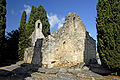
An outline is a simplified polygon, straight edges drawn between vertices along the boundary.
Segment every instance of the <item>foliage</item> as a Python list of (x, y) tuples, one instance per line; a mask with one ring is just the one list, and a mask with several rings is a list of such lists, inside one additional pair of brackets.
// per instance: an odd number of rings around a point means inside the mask
[[(6, 12), (6, 0), (0, 0), (0, 56), (2, 56), (3, 56), (4, 52), (3, 54), (4, 49), (3, 51), (4, 47), (4, 45), (5, 41), (4, 43), (5, 39), (5, 35), (6, 21), (6, 16), (5, 18)], [(2, 58), (3, 57), (1, 57), (1, 58)]]
[(18, 55), (19, 53), (19, 59), (22, 60), (23, 60), (24, 55), (23, 55), (26, 48), (31, 46), (30, 43), (31, 42), (30, 37), (32, 33), (33, 32), (35, 27), (35, 23), (37, 20), (41, 20), (43, 26), (42, 30), (43, 29), (42, 31), (46, 38), (50, 33), (50, 25), (48, 21), (47, 14), (44, 8), (42, 8), (44, 7), (40, 5), (38, 8), (33, 6), (32, 5), (31, 13), (27, 24), (26, 21), (26, 13), (24, 10), (21, 18), (21, 20), (19, 30), (19, 50)]
[(26, 25), (26, 20), (27, 16), (25, 11), (23, 11), (21, 18), (19, 30), (19, 45), (18, 43), (19, 48), (18, 53), (20, 61), (21, 60), (23, 60), (25, 48), (26, 48), (26, 43), (25, 45), (26, 39), (26, 34), (24, 33), (26, 33), (25, 29)]
[(28, 36), (29, 37), (32, 33), (33, 32), (35, 27), (35, 23), (37, 20), (41, 20), (43, 28), (42, 27), (42, 31), (45, 37), (48, 37), (46, 36), (50, 35), (50, 25), (48, 21), (47, 14), (43, 6), (40, 5), (37, 9), (37, 7), (32, 6), (31, 13), (29, 18), (28, 23), (26, 27), (26, 29)]
[[(5, 51), (6, 55), (6, 59), (13, 60), (18, 60), (18, 46), (19, 38), (18, 40), (19, 34), (18, 30), (14, 30), (8, 33), (7, 34), (7, 39), (6, 44), (7, 42)], [(9, 54), (8, 55), (8, 53), (9, 53)]]
[(97, 48), (99, 55), (100, 53), (100, 58), (103, 66), (109, 68), (109, 69), (117, 71), (120, 70), (120, 1), (118, 0), (98, 0), (97, 9), (97, 21), (96, 19), (97, 23), (97, 34), (98, 32), (97, 39), (98, 41), (97, 46), (98, 50)]

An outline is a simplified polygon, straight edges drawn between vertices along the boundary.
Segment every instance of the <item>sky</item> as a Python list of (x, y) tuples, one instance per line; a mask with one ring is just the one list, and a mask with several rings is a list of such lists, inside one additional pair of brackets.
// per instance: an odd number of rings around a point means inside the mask
[(32, 5), (36, 6), (37, 8), (40, 5), (42, 5), (45, 9), (47, 11), (47, 15), (51, 26), (50, 25), (51, 31), (51, 33), (55, 30), (59, 29), (63, 24), (65, 20), (65, 17), (68, 16), (68, 13), (73, 12), (79, 15), (83, 22), (86, 27), (86, 29), (95, 40), (97, 40), (96, 37), (97, 33), (96, 26), (96, 19), (97, 15), (96, 6), (98, 1), (96, 0), (6, 0), (7, 2), (7, 12), (6, 19), (7, 17), (6, 26), (6, 32), (9, 32), (13, 30), (18, 29), (18, 28), (20, 24), (21, 17), (23, 10), (25, 10), (27, 14), (27, 22), (29, 18)]

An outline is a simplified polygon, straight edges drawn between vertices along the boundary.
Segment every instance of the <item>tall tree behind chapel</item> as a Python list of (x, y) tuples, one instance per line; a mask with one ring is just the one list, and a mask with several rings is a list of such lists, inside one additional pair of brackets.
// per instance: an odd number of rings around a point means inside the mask
[(27, 27), (27, 32), (28, 30), (27, 34), (28, 32), (28, 36), (30, 36), (34, 30), (35, 26), (35, 22), (38, 20), (41, 20), (43, 29), (42, 30), (43, 33), (46, 38), (49, 34), (50, 36), (50, 25), (48, 21), (47, 13), (42, 5), (41, 4), (38, 8), (33, 6), (32, 5), (31, 13), (29, 18), (28, 23), (26, 27)]
[(98, 0), (97, 9), (97, 26), (96, 24), (97, 28), (97, 38), (98, 42), (97, 44), (98, 52), (100, 56), (101, 61), (103, 66), (108, 68), (112, 70), (119, 71), (120, 69), (120, 0)]
[[(18, 53), (20, 57), (19, 56), (20, 60), (23, 60), (24, 54), (26, 48), (31, 46), (30, 43), (31, 42), (30, 39), (29, 39), (32, 34), (33, 30), (34, 32), (35, 27), (35, 23), (38, 19), (39, 20), (42, 22), (42, 31), (45, 37), (48, 37), (46, 36), (50, 35), (50, 25), (48, 21), (47, 14), (47, 13), (44, 8), (44, 7), (40, 5), (38, 8), (33, 6), (32, 7), (30, 15), (28, 22), (27, 24), (26, 21), (26, 17), (25, 19), (22, 19), (22, 16), (21, 19), (21, 23), (22, 22), (26, 22), (24, 23), (21, 24), (25, 24), (22, 26), (24, 27), (23, 29), (20, 25), (19, 32), (19, 36), (24, 39), (21, 39), (21, 40), (19, 38), (19, 52)], [(25, 30), (23, 33), (20, 31)], [(24, 35), (24, 36), (21, 36), (21, 35), (21, 34)], [(24, 41), (20, 41), (22, 40), (23, 40)], [(22, 20), (23, 20), (25, 20), (23, 21)]]
[(5, 41), (4, 43), (5, 39), (5, 35), (6, 21), (6, 15), (5, 17), (6, 13), (6, 0), (0, 0), (0, 53), (0, 58), (3, 58), (1, 56), (3, 56), (4, 55), (3, 50), (4, 52), (3, 48), (4, 50), (4, 45)]
[(26, 24), (26, 20), (27, 16), (25, 11), (23, 11), (21, 18), (19, 30), (19, 42), (18, 46), (19, 48), (18, 53), (20, 61), (21, 60), (23, 60), (24, 50), (25, 52), (26, 45), (25, 40), (26, 42), (26, 33), (25, 35), (26, 29), (25, 31)]

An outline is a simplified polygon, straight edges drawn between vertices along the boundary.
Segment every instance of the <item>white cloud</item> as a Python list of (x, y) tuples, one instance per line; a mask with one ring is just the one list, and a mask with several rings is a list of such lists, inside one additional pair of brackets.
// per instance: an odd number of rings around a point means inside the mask
[(49, 15), (47, 15), (51, 26), (53, 28), (55, 25), (59, 23), (59, 20), (56, 14), (55, 15), (51, 14)]
[(58, 29), (63, 26), (63, 23), (65, 18), (57, 18), (59, 17), (55, 14), (50, 13), (50, 14), (47, 15), (50, 23), (51, 28), (55, 27), (56, 24), (58, 27)]
[(30, 14), (31, 10), (31, 7), (30, 6), (25, 4), (24, 6), (26, 13), (26, 14)]
[(63, 25), (65, 18), (61, 18), (58, 24), (58, 29), (63, 26)]

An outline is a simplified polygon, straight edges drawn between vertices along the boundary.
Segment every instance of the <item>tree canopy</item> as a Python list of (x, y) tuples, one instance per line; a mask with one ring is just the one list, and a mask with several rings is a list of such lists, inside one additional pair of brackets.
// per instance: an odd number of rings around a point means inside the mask
[(6, 21), (6, 15), (5, 17), (6, 13), (6, 0), (0, 0), (0, 56), (4, 55), (3, 50), (4, 52), (3, 48), (4, 50), (4, 45), (5, 41), (4, 43), (5, 39), (5, 35)]
[(101, 61), (103, 66), (108, 68), (112, 70), (116, 70), (116, 71), (120, 70), (120, 1), (118, 0), (98, 0), (97, 9), (97, 20), (96, 18), (97, 24), (97, 41), (98, 39), (97, 48), (98, 52), (100, 56)]
[(25, 35), (26, 31), (25, 29), (26, 25), (26, 20), (27, 16), (25, 11), (23, 11), (21, 18), (19, 30), (19, 45), (18, 43), (19, 48), (18, 53), (20, 61), (21, 60), (23, 60), (25, 48), (26, 48), (25, 39), (26, 41), (26, 33)]
[(45, 37), (48, 37), (46, 36), (50, 35), (50, 25), (48, 21), (47, 14), (43, 6), (40, 5), (38, 8), (33, 6), (32, 7), (30, 15), (28, 22), (27, 24), (26, 21), (26, 13), (24, 10), (21, 18), (21, 20), (19, 30), (19, 53), (18, 53), (20, 57), (20, 60), (23, 60), (24, 54), (25, 49), (31, 46), (30, 43), (31, 42), (30, 37), (31, 36), (33, 31), (34, 31), (35, 27), (35, 23), (38, 19), (39, 20), (42, 22), (42, 31)]
[(46, 38), (49, 34), (50, 36), (50, 25), (48, 21), (47, 14), (47, 13), (42, 5), (41, 4), (38, 8), (33, 6), (32, 7), (31, 12), (27, 25), (26, 25), (28, 36), (30, 36), (34, 30), (35, 26), (35, 23), (37, 20), (41, 20), (42, 24), (42, 28), (43, 26), (42, 31), (43, 33)]

